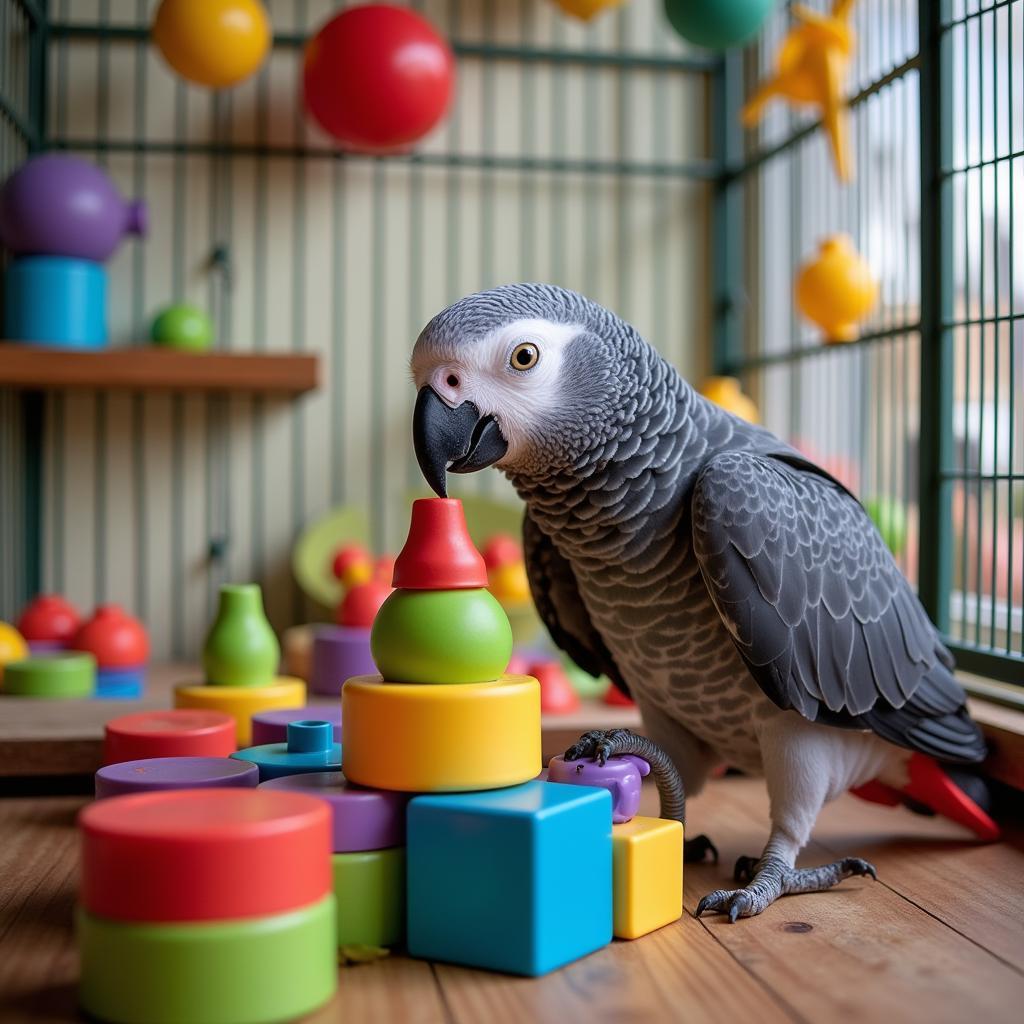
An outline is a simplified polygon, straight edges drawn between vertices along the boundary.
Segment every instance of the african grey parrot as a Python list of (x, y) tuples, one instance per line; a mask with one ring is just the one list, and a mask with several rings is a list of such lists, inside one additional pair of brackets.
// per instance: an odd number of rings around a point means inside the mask
[[(647, 734), (669, 753), (691, 795), (701, 789), (711, 769), (722, 762), (766, 778), (771, 804), (771, 833), (760, 859), (742, 858), (736, 869), (741, 888), (714, 891), (697, 908), (737, 917), (758, 914), (781, 895), (827, 889), (849, 875), (875, 873), (869, 863), (853, 857), (813, 870), (793, 866), (825, 801), (865, 784), (930, 800), (915, 763), (972, 764), (984, 758), (985, 745), (952, 672), (952, 659), (866, 512), (844, 486), (764, 428), (747, 424), (701, 397), (628, 323), (579, 294), (555, 286), (519, 283), (468, 296), (436, 315), (419, 335), (410, 361), (417, 392), (413, 439), (421, 468), (436, 493), (446, 494), (446, 471), (468, 473), (493, 464), (507, 475), (525, 502), (524, 549), (533, 598), (555, 642), (587, 671), (607, 674), (637, 701)], [(687, 842), (688, 857), (702, 856), (711, 844), (704, 836)], [(957, 788), (982, 823), (995, 824)]]

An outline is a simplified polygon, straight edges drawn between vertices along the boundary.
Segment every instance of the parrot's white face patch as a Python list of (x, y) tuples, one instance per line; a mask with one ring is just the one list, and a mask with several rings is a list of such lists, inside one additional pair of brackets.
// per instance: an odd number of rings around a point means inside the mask
[[(550, 413), (557, 413), (560, 405), (559, 379), (563, 355), (570, 342), (584, 331), (585, 327), (534, 319), (523, 319), (503, 326), (480, 339), (471, 339), (446, 351), (435, 342), (418, 343), (412, 352), (411, 369), (417, 390), (428, 385), (452, 408), (468, 401), (474, 404), (482, 416), (493, 415), (508, 445), (508, 453), (495, 465), (502, 467), (514, 464), (518, 455), (526, 451), (530, 436)], [(512, 353), (522, 344), (534, 345), (539, 355), (534, 366), (526, 370), (515, 368)]]

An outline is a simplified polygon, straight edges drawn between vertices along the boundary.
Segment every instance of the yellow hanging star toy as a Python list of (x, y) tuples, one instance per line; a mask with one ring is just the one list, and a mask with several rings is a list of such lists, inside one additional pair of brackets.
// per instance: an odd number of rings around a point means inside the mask
[(795, 3), (790, 10), (799, 23), (790, 30), (777, 55), (775, 74), (762, 84), (744, 107), (741, 116), (744, 124), (750, 126), (760, 119), (765, 104), (775, 97), (783, 97), (797, 103), (815, 104), (819, 109), (824, 126), (828, 133), (838, 176), (843, 181), (849, 181), (851, 171), (848, 145), (847, 106), (843, 93), (846, 74), (855, 44), (855, 35), (848, 21), (855, 0), (835, 0), (831, 14), (825, 15)]

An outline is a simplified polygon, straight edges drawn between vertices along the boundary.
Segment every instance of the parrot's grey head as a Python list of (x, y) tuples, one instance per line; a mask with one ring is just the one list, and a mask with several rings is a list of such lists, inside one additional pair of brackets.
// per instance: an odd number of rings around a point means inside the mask
[(430, 486), (440, 495), (446, 495), (446, 471), (468, 473), (493, 465), (520, 479), (540, 479), (587, 464), (613, 439), (620, 437), (636, 410), (640, 391), (649, 376), (649, 361), (659, 359), (630, 325), (582, 295), (551, 285), (519, 284), (503, 286), (465, 297), (433, 318), (420, 334), (411, 357), (411, 370), (418, 393), (414, 418), (414, 443), (418, 462)]

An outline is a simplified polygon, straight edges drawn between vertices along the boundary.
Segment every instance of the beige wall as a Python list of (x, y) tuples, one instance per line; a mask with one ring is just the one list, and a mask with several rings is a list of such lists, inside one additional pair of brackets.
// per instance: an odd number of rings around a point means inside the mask
[[(220, 581), (257, 578), (262, 584), (276, 625), (300, 621), (311, 612), (294, 587), (287, 562), (295, 536), (337, 502), (371, 507), (381, 545), (399, 545), (406, 522), (405, 495), (419, 481), (408, 438), (412, 397), (406, 359), (418, 329), (435, 311), (467, 291), (519, 279), (548, 280), (580, 289), (626, 315), (685, 372), (697, 373), (707, 334), (707, 186), (677, 178), (478, 171), (331, 159), (123, 151), (131, 139), (202, 146), (214, 140), (330, 150), (329, 143), (299, 115), (299, 49), (276, 49), (259, 79), (219, 97), (179, 82), (144, 43), (80, 39), (52, 45), (49, 132), (105, 164), (127, 194), (144, 194), (152, 213), (149, 240), (124, 246), (110, 265), (113, 343), (129, 345), (144, 337), (152, 313), (175, 296), (203, 305), (216, 316), (224, 349), (312, 350), (323, 358), (323, 386), (300, 402), (110, 394), (56, 396), (46, 403), (43, 584), (88, 607), (101, 598), (122, 602), (147, 618), (157, 659), (196, 652)], [(704, 84), (697, 75), (466, 58), (459, 61), (458, 103), (451, 120), (422, 147), (429, 153), (492, 153), (677, 163), (704, 157)], [(586, 29), (564, 19), (547, 0), (470, 0), (419, 5), (447, 35), (458, 40), (544, 48), (680, 53), (655, 0), (636, 0)], [(145, 2), (52, 2), (53, 20), (139, 24), (149, 19)], [(306, 31), (320, 22), (332, 4), (276, 2), (269, 5), (277, 31)], [(211, 248), (228, 244), (234, 265), (230, 291), (208, 267)], [(490, 472), (466, 481), (466, 489), (505, 495), (505, 482)], [(210, 539), (228, 537), (226, 562), (210, 563)]]

